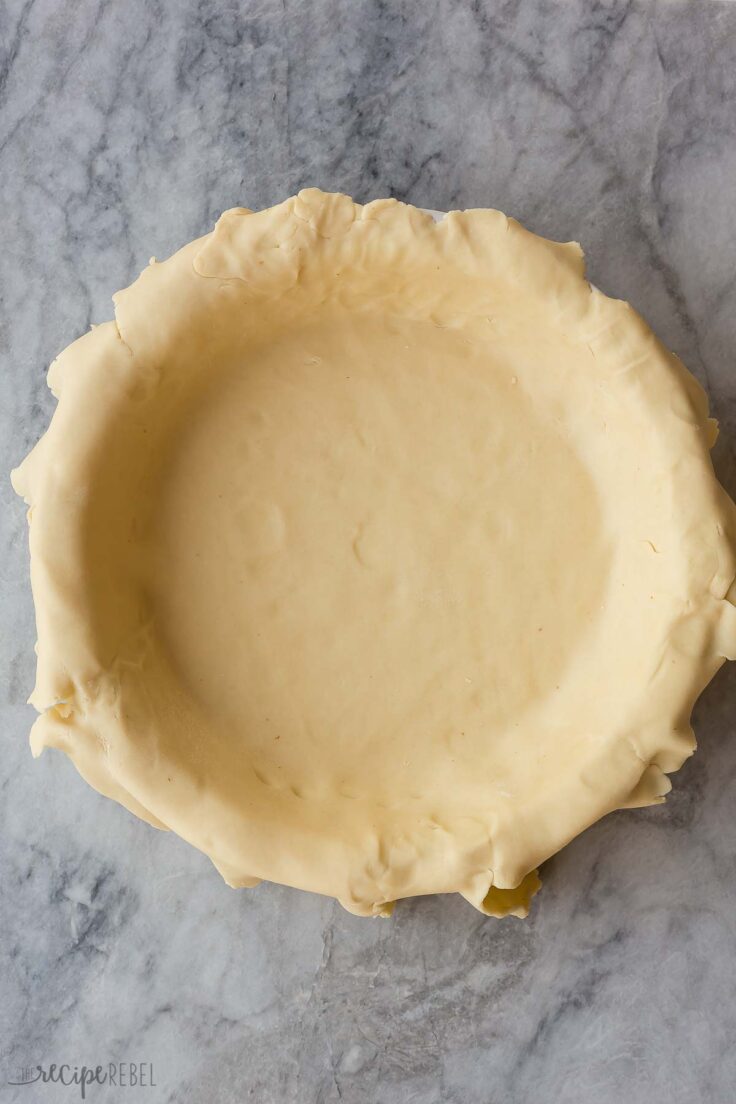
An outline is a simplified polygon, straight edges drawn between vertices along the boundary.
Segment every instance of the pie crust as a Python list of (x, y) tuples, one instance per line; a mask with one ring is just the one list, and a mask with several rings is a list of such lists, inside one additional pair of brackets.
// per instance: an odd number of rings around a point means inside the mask
[(673, 773), (692, 752), (691, 706), (726, 657), (736, 657), (734, 506), (716, 480), (708, 453), (717, 433), (700, 386), (627, 304), (608, 298), (586, 282), (580, 247), (542, 240), (496, 210), (453, 212), (441, 219), (390, 199), (362, 205), (312, 188), (267, 211), (228, 210), (209, 234), (148, 269), (115, 299), (115, 316), (64, 350), (48, 373), (58, 405), (47, 433), (12, 477), (29, 505), (31, 569), (39, 638), (32, 750), (62, 748), (91, 785), (159, 828), (170, 828), (209, 856), (231, 886), (251, 886), (264, 879), (335, 896), (351, 913), (385, 915), (399, 897), (457, 891), (488, 915), (526, 915), (540, 863), (610, 810), (662, 802)]

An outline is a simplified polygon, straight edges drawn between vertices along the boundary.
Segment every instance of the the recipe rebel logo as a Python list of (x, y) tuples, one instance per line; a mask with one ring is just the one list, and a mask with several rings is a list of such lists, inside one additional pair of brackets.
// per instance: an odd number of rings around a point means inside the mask
[(28, 1086), (36, 1084), (57, 1084), (65, 1086), (77, 1086), (81, 1100), (87, 1099), (87, 1090), (95, 1086), (112, 1086), (118, 1088), (127, 1088), (140, 1089), (156, 1087), (153, 1063), (124, 1061), (114, 1063), (110, 1062), (94, 1066), (78, 1065), (67, 1063), (55, 1063), (45, 1066), (40, 1064), (18, 1067), (7, 1079), (8, 1085), (21, 1086)]

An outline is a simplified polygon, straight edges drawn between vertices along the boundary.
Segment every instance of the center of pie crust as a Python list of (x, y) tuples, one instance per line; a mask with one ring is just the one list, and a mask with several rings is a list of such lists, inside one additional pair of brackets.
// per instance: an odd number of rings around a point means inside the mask
[(442, 796), (446, 781), (438, 762), (488, 784), (500, 759), (515, 755), (514, 732), (525, 713), (559, 690), (600, 609), (611, 556), (596, 489), (560, 424), (525, 389), (513, 364), (489, 344), (426, 321), (333, 312), (279, 332), (235, 361), (200, 374), (179, 414), (152, 499), (156, 504), (144, 545), (142, 573), (154, 602), (154, 630), (182, 684), (238, 758), (246, 759), (269, 785), (289, 784), (300, 795), (319, 797), (326, 788), (349, 797), (364, 794), (388, 804), (414, 794)]

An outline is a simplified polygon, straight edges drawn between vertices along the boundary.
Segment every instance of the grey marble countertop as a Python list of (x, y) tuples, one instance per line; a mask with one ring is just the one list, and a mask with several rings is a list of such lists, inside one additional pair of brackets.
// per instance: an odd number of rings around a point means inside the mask
[(172, 836), (154, 831), (87, 787), (60, 753), (32, 760), (27, 743), (34, 662), (24, 511), (6, 476), (42, 431), (54, 405), (45, 385), (45, 366), (66, 343), (111, 314), (110, 294), (134, 278), (151, 255), (163, 256), (208, 229), (222, 208), (268, 205), (311, 183), (369, 199), (390, 194), (426, 207), (498, 206), (546, 236), (583, 242), (592, 279), (605, 291), (629, 299), (707, 386), (723, 431), (714, 456), (721, 479), (736, 492), (736, 3), (563, 0), (354, 0), (8, 0), (0, 9), (0, 196), (2, 200), (0, 356), (0, 651), (2, 822), (0, 1102), (79, 1100), (77, 1087), (8, 1085), (21, 1066), (152, 1062), (155, 1088), (89, 1088), (87, 1100), (206, 1104), (346, 1102), (350, 1104), (622, 1104), (727, 1104), (736, 1099), (736, 669), (723, 669), (696, 709), (700, 752), (680, 771), (665, 807), (606, 818), (545, 866), (543, 890), (528, 922), (486, 920), (459, 898), (429, 898), (401, 904), (390, 921), (357, 920), (328, 900), (273, 886), (238, 892), (227, 889), (207, 860)]

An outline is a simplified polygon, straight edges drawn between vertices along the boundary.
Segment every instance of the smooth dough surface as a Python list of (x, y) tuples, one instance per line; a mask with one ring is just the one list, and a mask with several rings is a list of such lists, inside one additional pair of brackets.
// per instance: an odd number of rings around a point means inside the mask
[(660, 801), (694, 744), (689, 718), (695, 698), (736, 644), (736, 613), (727, 595), (734, 579), (734, 507), (713, 476), (708, 452), (716, 435), (701, 388), (627, 304), (609, 299), (586, 284), (579, 246), (545, 242), (496, 211), (454, 212), (440, 220), (389, 199), (360, 207), (347, 197), (308, 190), (267, 212), (227, 211), (211, 234), (148, 269), (115, 299), (117, 320), (97, 327), (54, 361), (49, 382), (60, 401), (48, 432), (13, 477), (29, 504), (32, 574), (39, 638), (33, 750), (63, 748), (92, 785), (159, 827), (169, 827), (208, 854), (231, 885), (253, 885), (264, 878), (335, 896), (356, 914), (386, 914), (398, 897), (456, 890), (489, 915), (524, 914), (539, 883), (536, 866), (608, 810)]

